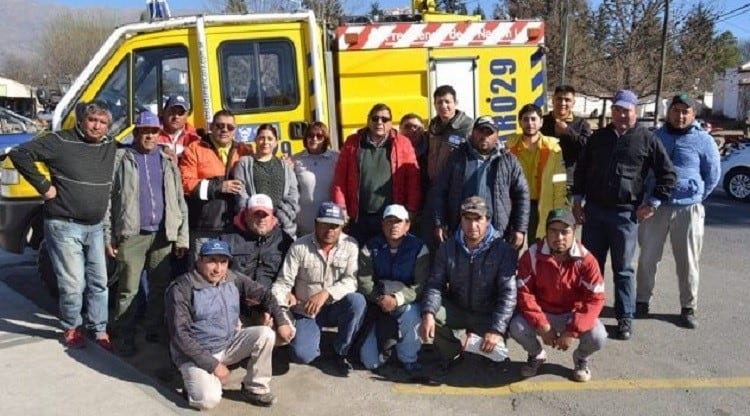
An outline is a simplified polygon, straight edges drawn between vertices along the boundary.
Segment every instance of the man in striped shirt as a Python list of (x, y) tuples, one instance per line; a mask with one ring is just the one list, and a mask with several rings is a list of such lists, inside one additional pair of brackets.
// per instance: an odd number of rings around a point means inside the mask
[[(68, 348), (82, 348), (85, 344), (83, 322), (81, 314), (84, 290), (86, 290), (87, 329), (95, 333), (96, 343), (108, 350), (113, 349), (106, 329), (108, 321), (108, 290), (103, 228), (103, 219), (108, 206), (117, 142), (106, 135), (113, 119), (107, 103), (95, 101), (90, 103), (79, 103), (76, 108), (76, 125), (71, 129), (51, 132), (14, 148), (9, 155), (17, 170), (44, 198), (44, 233), (53, 269), (57, 278), (61, 324), (64, 329), (63, 342)], [(49, 169), (50, 180), (41, 173), (34, 162), (44, 162)]]

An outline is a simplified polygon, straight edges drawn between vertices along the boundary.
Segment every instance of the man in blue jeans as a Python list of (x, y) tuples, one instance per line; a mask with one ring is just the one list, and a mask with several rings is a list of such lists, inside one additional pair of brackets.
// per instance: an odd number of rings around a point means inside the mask
[[(112, 346), (106, 330), (108, 319), (108, 299), (107, 276), (103, 228), (103, 219), (108, 206), (117, 143), (106, 135), (113, 118), (107, 105), (101, 102), (79, 103), (76, 109), (77, 124), (74, 128), (49, 133), (14, 148), (10, 153), (10, 157), (18, 171), (44, 198), (44, 231), (52, 266), (58, 281), (60, 317), (64, 332), (62, 341), (68, 348), (80, 348), (85, 345), (83, 321), (81, 314), (84, 290), (86, 291), (87, 328), (95, 333), (97, 344), (110, 351)], [(39, 170), (34, 162), (44, 162), (50, 170), (50, 181)]]
[[(615, 313), (618, 323), (615, 337), (622, 340), (629, 340), (632, 334), (632, 320), (635, 310), (634, 269), (632, 264), (635, 252), (638, 232), (638, 222), (653, 216), (660, 204), (669, 199), (676, 179), (675, 171), (661, 142), (645, 127), (636, 126), (638, 98), (630, 90), (620, 90), (614, 96), (612, 108), (612, 123), (591, 135), (575, 168), (573, 191), (574, 201), (573, 212), (577, 222), (583, 224), (582, 235), (582, 244), (593, 253), (603, 274), (608, 250), (610, 255), (615, 286)], [(654, 172), (655, 188), (648, 198), (644, 199), (644, 182), (650, 170)]]
[(417, 361), (421, 343), (417, 330), (421, 321), (421, 315), (419, 305), (416, 300), (429, 272), (429, 252), (424, 242), (409, 232), (410, 224), (409, 213), (403, 205), (393, 204), (386, 207), (381, 224), (382, 233), (368, 241), (360, 251), (358, 276), (359, 290), (369, 300), (367, 318), (364, 326), (368, 332), (360, 351), (360, 359), (366, 368), (374, 370), (385, 364), (391, 354), (391, 350), (395, 348), (398, 360), (402, 363), (407, 373), (414, 378), (422, 376), (421, 367)]
[(347, 358), (355, 335), (361, 326), (367, 301), (361, 294), (356, 292), (357, 282), (358, 245), (356, 240), (342, 232), (345, 219), (343, 208), (331, 202), (323, 202), (320, 207), (315, 221), (315, 232), (297, 239), (291, 246), (284, 261), (281, 272), (272, 288), (273, 293), (280, 305), (290, 308), (296, 320), (296, 335), (290, 343), (291, 361), (305, 364), (310, 363), (320, 355), (321, 327), (336, 326), (338, 331), (334, 344), (335, 355), (334, 366), (337, 374), (346, 378), (352, 368)]

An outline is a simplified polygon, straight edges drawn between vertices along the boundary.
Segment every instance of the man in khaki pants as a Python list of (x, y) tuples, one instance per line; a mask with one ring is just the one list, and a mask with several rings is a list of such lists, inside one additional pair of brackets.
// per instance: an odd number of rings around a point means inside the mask
[(683, 327), (696, 328), (698, 323), (695, 314), (697, 302), (699, 279), (699, 262), (703, 239), (705, 213), (702, 201), (709, 196), (718, 183), (720, 175), (720, 161), (717, 148), (712, 138), (695, 123), (695, 101), (685, 93), (674, 96), (667, 111), (667, 123), (656, 132), (672, 162), (677, 175), (677, 179), (670, 199), (661, 205), (650, 218), (641, 221), (638, 236), (640, 251), (637, 272), (636, 317), (647, 317), (649, 310), (649, 302), (653, 293), (657, 265), (661, 259), (666, 238), (669, 233), (675, 261), (680, 293), (681, 311), (680, 320)]

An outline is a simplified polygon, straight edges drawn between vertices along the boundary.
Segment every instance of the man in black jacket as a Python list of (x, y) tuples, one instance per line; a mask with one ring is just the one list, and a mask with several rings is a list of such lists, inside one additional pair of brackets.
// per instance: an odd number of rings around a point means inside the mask
[[(232, 256), (228, 244), (223, 241), (213, 239), (202, 244), (194, 270), (179, 277), (170, 285), (166, 295), (166, 313), (167, 325), (170, 335), (170, 353), (175, 364), (181, 372), (190, 406), (205, 410), (213, 408), (219, 404), (222, 396), (222, 387), (229, 379), (230, 371), (227, 366), (248, 358), (247, 373), (243, 381), (241, 393), (248, 402), (260, 406), (271, 406), (276, 400), (269, 387), (272, 372), (271, 355), (277, 335), (287, 343), (292, 337), (294, 332), (290, 322), (268, 289), (244, 275), (229, 270), (229, 262)], [(262, 305), (277, 322), (276, 333), (268, 326), (253, 326), (240, 329), (239, 313), (241, 302), (249, 306)]]
[(260, 283), (265, 287), (270, 288), (281, 268), (286, 254), (293, 240), (290, 236), (283, 231), (278, 220), (274, 215), (273, 203), (270, 197), (264, 194), (256, 194), (249, 198), (247, 207), (235, 216), (230, 233), (222, 234), (218, 238), (228, 243), (232, 249), (233, 261), (231, 267), (234, 271), (241, 273)]
[(573, 184), (575, 165), (592, 131), (587, 121), (580, 117), (574, 116), (573, 107), (575, 103), (575, 89), (569, 85), (560, 85), (555, 88), (553, 99), (553, 111), (544, 116), (541, 131), (542, 135), (558, 138), (563, 155), (567, 176), (567, 185), (570, 190)]
[(439, 180), (434, 183), (429, 195), (430, 221), (433, 228), (435, 241), (441, 243), (451, 238), (452, 234), (460, 227), (460, 202), (471, 196), (480, 196), (487, 202), (489, 222), (513, 248), (519, 249), (523, 246), (529, 218), (529, 189), (522, 168), (516, 157), (498, 144), (498, 128), (491, 116), (480, 116), (474, 123), (469, 142), (460, 145), (458, 149), (450, 154), (448, 162), (440, 173)]
[(461, 352), (461, 342), (454, 337), (453, 329), (464, 329), (482, 338), (481, 349), (484, 353), (491, 353), (498, 347), (504, 347), (504, 338), (517, 301), (515, 275), (518, 253), (505, 242), (491, 224), (489, 218), (489, 208), (481, 197), (474, 196), (466, 199), (461, 205), (461, 225), (454, 235), (439, 248), (429, 277), (423, 288), (421, 305), (422, 311), (421, 337), (426, 343), (433, 339), (443, 359), (450, 361)]
[[(631, 322), (635, 312), (634, 269), (632, 264), (636, 247), (638, 222), (651, 217), (662, 202), (668, 200), (676, 179), (672, 164), (660, 141), (646, 128), (636, 126), (636, 116), (637, 96), (629, 90), (619, 90), (614, 97), (612, 109), (612, 124), (599, 130), (590, 138), (576, 167), (573, 187), (574, 203), (573, 211), (577, 221), (583, 224), (582, 242), (596, 257), (603, 275), (607, 252), (610, 251), (615, 287), (615, 313), (618, 323), (616, 338), (624, 340), (630, 339), (632, 332)], [(644, 183), (649, 171), (653, 171), (656, 181), (655, 189), (649, 198), (644, 201)]]
[[(81, 313), (84, 289), (86, 293), (87, 328), (95, 333), (97, 344), (108, 350), (113, 350), (106, 329), (108, 321), (108, 295), (103, 223), (111, 187), (116, 148), (116, 142), (106, 135), (113, 117), (105, 102), (78, 103), (76, 107), (76, 126), (71, 129), (48, 133), (14, 148), (9, 155), (19, 173), (41, 194), (44, 201), (44, 234), (58, 285), (61, 324), (64, 330), (62, 343), (69, 348), (82, 348), (85, 344)], [(50, 181), (40, 171), (34, 162), (44, 162), (50, 170)]]

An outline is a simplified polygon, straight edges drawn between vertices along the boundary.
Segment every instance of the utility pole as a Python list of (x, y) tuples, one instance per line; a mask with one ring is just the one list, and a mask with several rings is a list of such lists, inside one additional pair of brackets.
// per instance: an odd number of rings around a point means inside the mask
[(661, 109), (661, 96), (664, 73), (665, 69), (667, 45), (667, 37), (669, 14), (669, 0), (664, 0), (665, 4), (664, 9), (664, 15), (662, 33), (661, 58), (659, 74), (657, 80), (657, 85), (655, 97), (654, 127), (658, 126)]
[(568, 42), (568, 33), (570, 6), (570, 0), (564, 0), (563, 5), (562, 21), (563, 27), (563, 44), (562, 59), (561, 72), (560, 85), (566, 85), (566, 70), (567, 64)]

